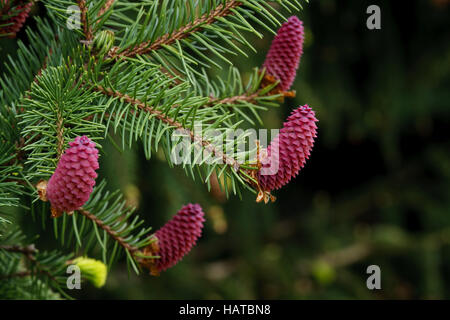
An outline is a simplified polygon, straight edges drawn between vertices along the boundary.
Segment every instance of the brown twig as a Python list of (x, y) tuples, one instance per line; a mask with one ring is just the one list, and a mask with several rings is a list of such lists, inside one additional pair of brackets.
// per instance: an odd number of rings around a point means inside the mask
[(171, 70), (177, 75), (174, 75), (165, 68), (161, 66), (160, 68), (161, 72), (167, 76), (168, 77), (172, 79), (175, 85), (178, 85), (182, 83), (182, 82), (183, 81), (178, 78), (181, 77), (181, 74), (180, 74), (174, 70)]
[(0, 250), (3, 250), (14, 253), (21, 253), (28, 261), (36, 266), (38, 272), (33, 272), (30, 270), (19, 272), (6, 276), (6, 278), (11, 277), (25, 277), (36, 273), (40, 273), (45, 275), (54, 281), (57, 281), (50, 272), (41, 266), (40, 262), (36, 260), (35, 255), (38, 251), (33, 244), (27, 246), (9, 245), (1, 245)]
[(35, 261), (37, 269), (35, 272), (29, 270), (15, 273), (7, 276), (8, 277), (25, 277), (38, 274), (41, 274), (47, 277), (52, 280), (52, 281), (57, 282), (57, 279), (46, 269), (42, 268), (40, 263)]
[(81, 22), (83, 26), (83, 32), (87, 41), (91, 41), (93, 39), (92, 30), (88, 24), (87, 19), (87, 14), (88, 10), (86, 5), (86, 1), (84, 0), (78, 0), (78, 4), (80, 8), (81, 12)]
[(113, 230), (100, 219), (96, 216), (88, 211), (81, 208), (81, 209), (77, 210), (77, 213), (78, 212), (88, 219), (92, 221), (99, 227), (104, 230), (116, 241), (125, 249), (129, 252), (133, 254), (139, 250), (139, 248), (134, 246), (129, 245), (128, 243)]
[(59, 160), (63, 152), (64, 144), (64, 127), (63, 118), (61, 114), (62, 113), (58, 111), (57, 114), (57, 160)]
[(114, 58), (123, 57), (131, 57), (140, 54), (144, 54), (154, 50), (160, 49), (164, 45), (168, 45), (174, 43), (175, 41), (183, 39), (189, 36), (189, 34), (197, 31), (202, 28), (203, 25), (213, 23), (218, 18), (233, 14), (232, 8), (233, 9), (243, 3), (236, 0), (232, 0), (224, 4), (218, 5), (214, 11), (200, 17), (188, 24), (169, 34), (166, 34), (157, 39), (153, 42), (148, 41), (140, 44), (132, 48), (127, 49), (120, 53), (116, 53), (122, 48), (118, 47), (115, 47), (110, 50), (109, 55)]
[(98, 14), (98, 17), (102, 16), (105, 12), (109, 10), (110, 7), (114, 4), (115, 0), (107, 0), (105, 3), (105, 4), (100, 10)]
[(23, 271), (10, 274), (0, 276), (0, 279), (19, 278), (21, 278), (26, 277), (32, 275), (31, 271), (27, 270), (28, 271)]
[[(210, 101), (204, 106), (208, 106), (216, 104), (232, 104), (238, 101), (254, 102), (256, 98), (261, 95), (261, 91), (265, 89), (266, 87), (274, 85), (278, 81), (274, 77), (269, 75), (265, 75), (262, 80), (260, 84), (259, 90), (251, 94), (249, 93), (245, 93), (242, 95), (234, 96), (221, 99), (221, 100), (217, 98), (211, 97)], [(295, 92), (291, 91), (288, 92), (280, 90), (278, 85), (271, 90), (265, 94), (266, 96), (271, 95), (281, 95), (281, 100), (287, 97), (295, 97)]]
[(34, 245), (30, 245), (22, 247), (23, 246), (13, 245), (0, 245), (0, 250), (3, 250), (14, 253), (20, 253), (27, 257), (30, 261), (35, 261), (34, 254), (38, 252), (37, 251)]
[(29, 270), (22, 271), (6, 275), (4, 275), (0, 276), (0, 279), (6, 279), (18, 277), (22, 278), (30, 276), (37, 274), (41, 274), (44, 275), (52, 280), (52, 281), (57, 282), (56, 278), (52, 275), (51, 274), (48, 270), (44, 269), (39, 269), (40, 265), (36, 265), (38, 266), (38, 270), (35, 272), (33, 272)]
[(221, 99), (221, 100), (217, 98), (211, 98), (209, 102), (208, 101), (208, 105), (223, 104), (232, 104), (238, 101), (246, 101), (250, 102), (255, 100), (259, 95), (259, 92), (256, 92), (252, 94), (244, 94), (242, 95), (229, 97)]

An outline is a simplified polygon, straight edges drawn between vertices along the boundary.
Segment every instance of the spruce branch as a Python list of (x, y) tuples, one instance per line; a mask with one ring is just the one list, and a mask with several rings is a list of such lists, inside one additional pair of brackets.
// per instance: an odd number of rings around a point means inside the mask
[[(274, 89), (278, 83), (265, 79), (263, 70), (255, 69), (245, 85), (238, 69), (231, 68), (228, 77), (209, 79), (206, 70), (213, 65), (222, 67), (209, 53), (230, 64), (229, 55), (246, 54), (238, 45), (253, 48), (243, 35), (245, 31), (262, 36), (249, 22), (271, 30), (263, 20), (275, 26), (285, 19), (272, 5), (276, 3), (285, 8), (294, 8), (298, 0), (206, 0), (194, 1), (172, 0), (143, 2), (74, 0), (47, 0), (46, 4), (51, 23), (37, 19), (39, 32), (28, 31), (30, 46), (19, 43), (18, 60), (5, 64), (7, 71), (0, 79), (0, 205), (19, 205), (19, 196), (25, 193), (21, 183), (28, 185), (35, 192), (34, 182), (52, 177), (68, 142), (76, 137), (85, 135), (97, 143), (113, 132), (122, 140), (123, 147), (141, 139), (146, 157), (161, 146), (170, 166), (174, 162), (169, 155), (178, 136), (171, 134), (179, 129), (185, 132), (190, 142), (187, 152), (197, 166), (183, 163), (183, 167), (193, 178), (195, 173), (210, 186), (210, 177), (214, 175), (228, 195), (228, 188), (237, 194), (241, 185), (249, 189), (259, 186), (255, 168), (237, 160), (242, 154), (247, 161), (251, 152), (239, 150), (238, 144), (246, 141), (247, 132), (231, 138), (232, 157), (224, 151), (229, 147), (221, 144), (230, 129), (237, 129), (245, 119), (253, 124), (250, 112), (260, 121), (258, 111), (277, 105), (284, 92)], [(65, 210), (61, 218), (53, 220), (55, 237), (64, 245), (86, 251), (100, 247), (104, 262), (111, 265), (122, 252), (126, 254), (127, 262), (138, 273), (139, 259), (156, 259), (154, 255), (146, 255), (142, 249), (151, 244), (150, 229), (141, 227), (144, 223), (125, 202), (120, 191), (107, 192), (103, 181), (91, 192), (82, 191), (90, 199)], [(34, 278), (44, 275), (57, 287), (58, 275), (68, 260), (59, 253), (41, 253), (19, 241), (0, 245), (0, 269), (15, 278)], [(82, 28), (76, 32), (66, 28), (66, 6), (76, 4), (80, 7)], [(48, 220), (48, 206), (33, 200), (32, 211), (42, 207), (44, 224)], [(76, 159), (66, 165), (74, 170), (80, 161)], [(208, 137), (209, 128), (220, 133), (218, 137)], [(24, 258), (28, 269), (24, 271), (20, 268)], [(8, 264), (8, 256), (14, 256), (14, 263)], [(201, 123), (200, 134), (195, 128)], [(68, 186), (71, 193), (76, 187)]]
[(257, 103), (258, 98), (264, 97), (270, 100), (282, 99), (284, 95), (279, 92), (275, 92), (271, 91), (276, 84), (276, 82), (268, 83), (261, 83), (257, 91), (247, 89), (243, 94), (231, 95), (224, 97), (211, 97), (210, 100), (206, 106), (219, 105), (235, 105), (244, 102), (253, 103)]
[(243, 101), (252, 102), (259, 96), (258, 92), (255, 93), (239, 95), (235, 96), (228, 97), (221, 99), (215, 98), (211, 98), (209, 105), (218, 104), (230, 104), (228, 105), (234, 104), (237, 102)]
[[(127, 205), (120, 191), (111, 192), (105, 191), (106, 183), (103, 179), (94, 189), (88, 201), (81, 207), (69, 215), (65, 214), (60, 218), (57, 219), (55, 230), (55, 237), (60, 239), (62, 244), (72, 247), (75, 245), (87, 253), (96, 247), (94, 241), (96, 238), (102, 253), (104, 263), (110, 265), (117, 260), (121, 248), (125, 252), (128, 264), (132, 266), (136, 273), (139, 273), (136, 262), (136, 255), (139, 254), (139, 250), (149, 244), (151, 240), (147, 236), (151, 228), (143, 227), (144, 221), (138, 216), (134, 214), (135, 210)], [(66, 243), (63, 235), (67, 233), (67, 229), (71, 230), (73, 237), (70, 237)], [(70, 227), (66, 220), (73, 221)]]
[(57, 138), (57, 160), (59, 160), (63, 152), (64, 144), (64, 124), (62, 115), (58, 108), (57, 107), (56, 116), (57, 120), (56, 124)]
[[(52, 286), (57, 288), (61, 282), (59, 279), (66, 262), (71, 256), (62, 254), (55, 252), (41, 252), (35, 248), (34, 244), (22, 244), (26, 242), (25, 235), (17, 227), (13, 227), (1, 240), (0, 251), (0, 274), (6, 278), (19, 276), (24, 277), (30, 276), (34, 277), (43, 276), (51, 281)], [(23, 256), (25, 259), (25, 270), (21, 262)], [(38, 278), (31, 281), (36, 282)]]
[(76, 211), (89, 220), (93, 221), (98, 227), (105, 231), (126, 250), (131, 253), (133, 254), (135, 252), (139, 250), (139, 248), (135, 246), (133, 246), (126, 242), (125, 239), (118, 235), (117, 231), (112, 230), (110, 226), (105, 224), (103, 221), (93, 214), (86, 210), (82, 208), (81, 209)]
[(225, 164), (229, 165), (237, 171), (239, 170), (239, 163), (233, 158), (225, 154), (221, 151), (216, 149), (212, 143), (185, 127), (182, 123), (175, 120), (171, 118), (161, 111), (147, 105), (143, 102), (126, 94), (107, 88), (97, 85), (94, 89), (107, 95), (113, 97), (119, 98), (147, 113), (154, 115), (155, 117), (168, 125), (181, 130), (187, 131), (190, 137), (192, 142), (198, 143), (210, 152), (215, 156), (221, 158)]
[(216, 107), (220, 112), (225, 113), (229, 112), (240, 116), (254, 126), (253, 116), (262, 125), (262, 121), (257, 111), (265, 110), (269, 107), (278, 106), (280, 102), (284, 99), (285, 94), (276, 90), (277, 85), (277, 81), (270, 82), (264, 81), (265, 77), (264, 70), (255, 67), (246, 84), (243, 83), (240, 72), (236, 68), (231, 67), (226, 77), (211, 79), (205, 74), (200, 77), (196, 77), (190, 74), (189, 78), (197, 79), (192, 89), (196, 93), (209, 96), (208, 102), (199, 108), (207, 108)]
[(122, 48), (118, 47), (113, 47), (108, 55), (114, 58), (127, 57), (131, 57), (144, 54), (154, 50), (157, 50), (165, 46), (172, 44), (178, 40), (184, 39), (193, 33), (201, 29), (205, 25), (211, 24), (218, 18), (233, 14), (233, 10), (232, 9), (242, 4), (242, 2), (234, 0), (230, 0), (218, 5), (214, 11), (207, 13), (188, 24), (169, 34), (168, 33), (160, 37), (154, 41), (147, 41), (131, 48), (122, 51)]

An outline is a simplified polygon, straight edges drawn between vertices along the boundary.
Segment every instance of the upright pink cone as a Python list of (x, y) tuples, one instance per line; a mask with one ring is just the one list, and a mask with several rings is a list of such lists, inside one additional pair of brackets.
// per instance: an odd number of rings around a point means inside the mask
[(157, 238), (156, 246), (149, 245), (143, 252), (147, 255), (159, 255), (160, 259), (149, 259), (152, 261), (144, 261), (143, 265), (147, 266), (151, 271), (152, 274), (157, 274), (177, 264), (192, 248), (201, 234), (204, 220), (204, 213), (200, 205), (196, 204), (188, 204), (180, 209), (175, 216), (153, 235)]
[[(26, 20), (33, 4), (30, 0), (28, 3), (11, 8), (4, 16), (10, 16), (4, 20), (0, 18), (0, 25), (11, 24), (0, 28), (0, 34), (10, 34), (9, 38), (14, 38), (17, 32), (19, 32)], [(3, 4), (5, 9), (8, 5), (8, 0), (0, 0)]]
[(314, 112), (307, 104), (294, 110), (288, 118), (278, 135), (272, 140), (265, 153), (261, 157), (262, 167), (257, 176), (261, 189), (268, 192), (280, 188), (288, 183), (292, 178), (296, 176), (309, 157), (313, 146), (317, 128), (316, 124), (317, 120)]
[(271, 45), (263, 65), (266, 69), (266, 75), (273, 76), (276, 80), (280, 80), (279, 86), (281, 90), (285, 91), (289, 90), (295, 78), (303, 50), (304, 30), (302, 22), (296, 16), (292, 16), (280, 28)]
[(48, 182), (46, 193), (47, 197), (51, 204), (54, 216), (58, 216), (62, 212), (70, 212), (78, 209), (88, 200), (93, 188), (97, 174), (95, 171), (99, 168), (98, 159), (98, 151), (95, 146), (95, 143), (85, 136), (78, 136), (74, 141), (69, 143), (70, 146), (61, 157), (55, 171)]

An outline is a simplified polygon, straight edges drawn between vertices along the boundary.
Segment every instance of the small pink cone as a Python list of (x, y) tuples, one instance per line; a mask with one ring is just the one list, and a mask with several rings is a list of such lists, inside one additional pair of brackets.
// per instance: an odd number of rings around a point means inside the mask
[(260, 188), (264, 191), (269, 192), (273, 190), (278, 189), (287, 184), (292, 178), (296, 176), (309, 157), (314, 143), (314, 140), (317, 136), (317, 130), (315, 112), (307, 105), (299, 107), (293, 111), (278, 134), (272, 141), (265, 152), (260, 158), (262, 166), (257, 176)]
[(178, 263), (192, 248), (196, 243), (197, 239), (201, 236), (204, 220), (204, 213), (200, 205), (196, 204), (188, 204), (180, 209), (175, 216), (156, 232), (154, 235), (158, 242), (151, 244), (143, 250), (144, 255), (159, 255), (160, 259), (146, 259), (142, 261), (142, 264), (150, 269), (152, 275), (156, 275)]
[(281, 27), (273, 40), (263, 65), (266, 70), (266, 75), (274, 77), (276, 80), (280, 80), (279, 87), (282, 91), (288, 91), (291, 87), (296, 75), (303, 49), (304, 33), (303, 23), (295, 16), (291, 16)]
[(85, 136), (78, 136), (74, 141), (69, 143), (70, 146), (61, 157), (55, 171), (48, 182), (46, 195), (51, 204), (53, 213), (55, 212), (54, 216), (59, 216), (63, 211), (68, 213), (78, 209), (88, 200), (94, 186), (97, 175), (95, 171), (99, 168), (98, 159), (98, 151), (95, 146), (95, 143)]

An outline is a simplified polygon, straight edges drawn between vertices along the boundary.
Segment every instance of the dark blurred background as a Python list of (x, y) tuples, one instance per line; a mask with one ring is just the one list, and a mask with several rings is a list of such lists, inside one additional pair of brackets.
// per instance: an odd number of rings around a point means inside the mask
[[(111, 271), (105, 289), (98, 290), (86, 285), (77, 298), (147, 299), (373, 299), (450, 298), (450, 146), (449, 142), (450, 108), (450, 0), (392, 1), (358, 1), (314, 0), (297, 14), (306, 27), (305, 47), (295, 85), (298, 97), (286, 100), (281, 107), (262, 114), (266, 128), (279, 128), (292, 109), (298, 105), (309, 104), (316, 112), (319, 122), (319, 134), (310, 159), (298, 177), (277, 193), (276, 204), (255, 204), (255, 195), (245, 192), (243, 198), (233, 197), (227, 200), (216, 188), (207, 193), (206, 186), (186, 176), (181, 168), (170, 169), (159, 153), (148, 162), (139, 148), (121, 154), (106, 144), (101, 166), (111, 188), (122, 188), (130, 203), (138, 206), (138, 212), (157, 230), (184, 204), (198, 201), (208, 215), (204, 233), (198, 244), (182, 262), (159, 277), (128, 275), (125, 265), (118, 265)], [(248, 73), (252, 67), (261, 65), (273, 35), (267, 34), (263, 40), (251, 38), (259, 53), (248, 59), (235, 60), (235, 65)], [(381, 7), (381, 30), (368, 30), (366, 9), (372, 3)], [(366, 268), (374, 264), (381, 268), (381, 290), (368, 290)], [(6, 51), (14, 52), (14, 40), (2, 40), (9, 49), (0, 51), (3, 61)]]

